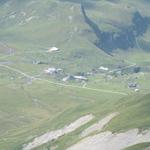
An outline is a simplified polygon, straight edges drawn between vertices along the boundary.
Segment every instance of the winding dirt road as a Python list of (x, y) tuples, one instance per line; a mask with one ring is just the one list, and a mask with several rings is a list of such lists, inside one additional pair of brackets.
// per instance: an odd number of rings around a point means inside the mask
[(128, 95), (127, 93), (114, 91), (101, 89), (97, 89), (88, 87), (77, 86), (68, 84), (66, 84), (55, 82), (48, 80), (36, 77), (29, 75), (26, 73), (25, 73), (18, 69), (5, 65), (0, 64), (0, 67), (3, 67), (13, 71), (22, 75), (23, 76), (33, 80), (38, 80), (46, 82), (50, 84), (61, 86), (65, 87), (69, 87), (74, 88), (87, 90), (99, 92), (108, 93), (115, 94), (124, 95), (124, 96)]

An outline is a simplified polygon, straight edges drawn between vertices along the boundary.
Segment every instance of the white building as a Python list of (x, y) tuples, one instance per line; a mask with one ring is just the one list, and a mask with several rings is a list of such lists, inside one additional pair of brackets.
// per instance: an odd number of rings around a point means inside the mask
[(56, 72), (57, 69), (55, 68), (49, 68), (43, 71), (48, 74), (52, 74)]
[(65, 77), (61, 80), (64, 82), (68, 81), (69, 80), (74, 80), (83, 81), (87, 81), (88, 79), (86, 77), (82, 76), (77, 76), (69, 75)]
[(52, 74), (57, 73), (63, 70), (59, 68), (58, 69), (53, 67), (51, 68), (49, 68), (43, 71), (47, 74)]
[(88, 79), (86, 77), (82, 76), (74, 76), (74, 79), (79, 80), (87, 81)]
[(66, 76), (68, 77), (65, 77), (61, 80), (64, 82), (68, 81), (69, 79), (70, 81), (70, 76)]
[(100, 65), (99, 70), (107, 71), (110, 70), (106, 67), (101, 66)]

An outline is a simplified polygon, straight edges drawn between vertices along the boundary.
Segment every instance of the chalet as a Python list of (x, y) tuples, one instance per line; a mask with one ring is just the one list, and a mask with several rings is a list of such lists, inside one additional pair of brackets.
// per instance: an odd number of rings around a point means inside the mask
[(74, 76), (74, 78), (75, 80), (86, 81), (88, 80), (86, 77), (82, 76)]
[(43, 71), (47, 74), (54, 74), (59, 72), (63, 70), (59, 68), (58, 69), (53, 67), (51, 68), (49, 68)]
[(105, 71), (107, 71), (110, 70), (106, 67), (101, 66), (100, 65), (99, 70)]

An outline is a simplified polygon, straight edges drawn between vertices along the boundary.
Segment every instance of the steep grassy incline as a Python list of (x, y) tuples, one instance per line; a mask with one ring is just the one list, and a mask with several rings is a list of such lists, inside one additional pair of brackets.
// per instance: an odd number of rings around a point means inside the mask
[(141, 16), (142, 15), (138, 12), (136, 12), (133, 14), (132, 23), (133, 25), (121, 28), (119, 29), (122, 31), (118, 32), (104, 32), (87, 16), (83, 5), (82, 4), (81, 8), (84, 17), (87, 24), (91, 27), (95, 34), (98, 40), (98, 41), (95, 42), (95, 44), (98, 48), (103, 49), (106, 53), (110, 54), (114, 51), (112, 50), (121, 49), (126, 50), (130, 48), (134, 48), (137, 45), (136, 40), (139, 36), (142, 36), (147, 30), (149, 26), (150, 22), (150, 18)]
[[(73, 132), (63, 136), (58, 139), (37, 148), (37, 150), (46, 149), (58, 145), (57, 150), (65, 150), (66, 148), (79, 141), (79, 136), (83, 130), (110, 113), (115, 112), (121, 113), (107, 125), (104, 130), (109, 130), (115, 132), (125, 131), (129, 129), (138, 128), (141, 130), (150, 128), (150, 106), (149, 81), (150, 77), (148, 72), (128, 73), (122, 74), (118, 72), (127, 68), (138, 66), (150, 66), (150, 29), (149, 25), (150, 9), (150, 2), (147, 0), (138, 0), (134, 1), (128, 0), (34, 0), (0, 0), (0, 150), (20, 150), (24, 144), (28, 144), (36, 137), (49, 131), (56, 130), (74, 121), (84, 115), (91, 114), (96, 117), (92, 121)], [(64, 82), (61, 80), (69, 74), (83, 74), (89, 72), (88, 81), (84, 82), (72, 81)], [(46, 74), (45, 70), (50, 67), (61, 68), (63, 73), (61, 77), (56, 78), (52, 75)], [(139, 85), (139, 90), (134, 88), (127, 88), (130, 82), (137, 82)], [(134, 146), (132, 150), (147, 147), (149, 143)], [(53, 46), (58, 47), (60, 51), (54, 52), (47, 52)], [(102, 73), (99, 68), (104, 66), (108, 67), (108, 71)], [(124, 69), (120, 69), (123, 65)], [(143, 28), (140, 28), (141, 24)]]
[[(100, 50), (91, 42), (95, 37), (93, 33), (89, 31), (89, 27), (84, 21), (84, 19), (81, 13), (80, 6), (81, 5), (67, 2), (62, 2), (55, 0), (51, 0), (39, 1), (41, 0), (33, 1), (19, 1), (16, 0), (12, 1), (8, 1), (0, 6), (0, 37), (0, 41), (8, 45), (16, 50), (16, 56), (17, 52), (21, 53), (19, 57), (24, 56), (27, 63), (31, 63), (33, 59), (36, 61), (44, 61), (52, 66), (59, 67), (71, 72), (77, 72), (82, 70), (89, 71), (94, 68), (98, 67), (104, 63), (111, 64), (116, 61)], [(60, 52), (48, 54), (46, 51), (53, 46), (60, 48)], [(32, 59), (30, 55), (32, 51)]]
[[(8, 45), (16, 50), (16, 56), (19, 51), (19, 57), (24, 56), (26, 60), (26, 63), (32, 63), (32, 60), (39, 61), (43, 61), (51, 66), (60, 67), (70, 72), (74, 72), (89, 71), (102, 65), (119, 64), (122, 59), (130, 59), (124, 56), (130, 56), (131, 61), (135, 61), (134, 56), (140, 57), (138, 63), (145, 63), (149, 64), (149, 60), (143, 60), (140, 52), (149, 57), (149, 19), (150, 13), (148, 9), (149, 3), (145, 1), (142, 4), (141, 1), (132, 2), (128, 1), (89, 1), (91, 0), (86, 1), (60, 0), (30, 1), (27, 0), (23, 1), (12, 0), (14, 1), (7, 0), (9, 1), (2, 1), (0, 7), (0, 41)], [(60, 53), (44, 54), (52, 46), (60, 48)], [(121, 51), (118, 57), (111, 52)], [(92, 23), (96, 25), (92, 27), (88, 25)], [(107, 53), (115, 56), (114, 57), (108, 56)], [(81, 9), (81, 4), (85, 10)], [(30, 55), (32, 51), (32, 59)]]
[[(86, 125), (77, 130), (72, 133), (63, 136), (57, 140), (55, 140), (37, 148), (36, 149), (36, 150), (40, 150), (46, 148), (55, 147), (57, 144), (57, 150), (64, 150), (74, 144), (80, 141), (81, 140), (80, 136), (83, 130), (91, 126), (91, 125), (99, 120), (108, 114), (115, 111), (119, 112), (121, 114), (116, 117), (106, 126), (105, 127), (103, 131), (113, 131), (113, 133), (115, 133), (127, 131), (131, 129), (139, 128), (141, 131), (149, 129), (150, 119), (149, 115), (150, 111), (149, 110), (149, 106), (150, 94), (146, 95), (136, 95), (128, 97), (128, 96), (122, 99), (117, 100), (116, 102), (113, 97), (111, 101), (109, 98), (109, 100), (102, 103), (102, 101), (101, 100), (90, 106), (85, 108), (84, 111), (86, 111), (95, 114), (97, 118)], [(150, 143), (140, 143), (142, 144), (135, 145), (126, 149), (133, 150), (144, 150), (144, 148), (150, 147)], [(70, 115), (73, 113), (69, 112), (71, 113)], [(97, 133), (99, 132), (94, 133), (96, 134)], [(93, 135), (95, 135), (94, 134), (90, 134)]]

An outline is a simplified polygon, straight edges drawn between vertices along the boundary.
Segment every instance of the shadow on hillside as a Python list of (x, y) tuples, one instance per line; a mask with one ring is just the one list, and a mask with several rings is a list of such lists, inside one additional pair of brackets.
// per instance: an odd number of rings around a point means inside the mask
[(132, 48), (137, 46), (137, 39), (138, 37), (143, 35), (147, 30), (150, 24), (150, 17), (143, 17), (139, 12), (135, 12), (133, 15), (132, 21), (132, 25), (121, 28), (121, 31), (119, 32), (105, 32), (100, 29), (98, 25), (89, 18), (86, 13), (83, 5), (81, 5), (81, 10), (84, 17), (85, 21), (91, 28), (95, 34), (97, 38), (97, 40), (94, 44), (99, 48), (106, 52), (106, 53), (110, 54), (114, 51), (112, 50), (120, 49), (127, 50), (128, 48)]

